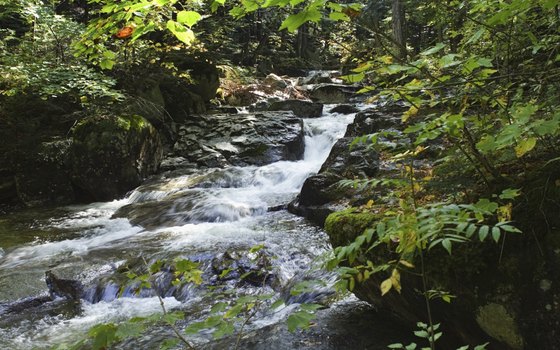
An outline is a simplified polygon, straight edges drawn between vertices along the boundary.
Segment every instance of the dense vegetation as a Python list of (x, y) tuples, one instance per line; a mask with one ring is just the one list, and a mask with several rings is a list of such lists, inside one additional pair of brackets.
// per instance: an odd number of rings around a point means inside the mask
[[(501, 245), (500, 262), (503, 256), (506, 236), (532, 231), (531, 242), (557, 242), (560, 177), (560, 0), (447, 0), (374, 0), (360, 1), (294, 0), (188, 1), (166, 0), (100, 0), (32, 1), (0, 0), (0, 92), (2, 129), (9, 130), (3, 150), (12, 150), (21, 144), (20, 134), (28, 135), (24, 142), (43, 137), (44, 130), (29, 137), (31, 113), (38, 113), (30, 101), (62, 103), (68, 113), (120, 113), (131, 105), (129, 101), (150, 100), (151, 91), (139, 91), (135, 82), (140, 71), (144, 75), (174, 77), (189, 86), (200, 86), (199, 71), (209, 72), (209, 66), (219, 66), (222, 83), (220, 95), (207, 98), (214, 106), (226, 103), (228, 95), (240, 94), (244, 82), (271, 73), (296, 75), (310, 69), (341, 69), (348, 84), (357, 84), (370, 102), (401, 107), (402, 132), (391, 130), (358, 137), (354, 143), (365, 143), (378, 150), (385, 161), (394, 163), (398, 170), (388, 179), (349, 180), (340, 184), (367, 192), (380, 187), (390, 188), (346, 213), (368, 214), (367, 223), (350, 241), (340, 241), (328, 266), (341, 269), (341, 284), (352, 291), (366, 280), (374, 280), (383, 295), (411, 287), (400, 281), (405, 273), (421, 277), (418, 284), (411, 283), (425, 302), (425, 318), (416, 334), (433, 350), (440, 335), (430, 307), (436, 298), (449, 302), (455, 292), (438, 277), (447, 267), (435, 266), (460, 250), (471, 257), (472, 248), (462, 248), (467, 242), (493, 240)], [(119, 330), (113, 326), (94, 330), (95, 348), (101, 348), (117, 338)], [(190, 329), (219, 327), (219, 333), (233, 332), (234, 327), (222, 319), (196, 325)], [(226, 312), (251, 314), (251, 309), (262, 301), (248, 298)], [(312, 306), (291, 319), (290, 327), (300, 326), (310, 321)], [(327, 219), (327, 230), (338, 230), (338, 222), (346, 217), (343, 211)], [(52, 121), (59, 129), (68, 130), (77, 119)], [(517, 254), (525, 245), (520, 240), (504, 254)], [(198, 112), (208, 107), (193, 98), (192, 110)], [(429, 264), (426, 257), (441, 246), (440, 253)], [(165, 116), (144, 116), (156, 125)], [(416, 345), (393, 344), (391, 348), (414, 349)], [(487, 254), (486, 245), (475, 245), (474, 250)], [(515, 340), (499, 339), (512, 348), (516, 348)], [(558, 327), (554, 318), (543, 327)], [(373, 254), (380, 247), (389, 247), (386, 252)], [(547, 344), (543, 336), (532, 344)], [(550, 263), (541, 251), (543, 266)], [(176, 320), (170, 313), (167, 321), (173, 325)], [(180, 271), (192, 273), (192, 265)]]

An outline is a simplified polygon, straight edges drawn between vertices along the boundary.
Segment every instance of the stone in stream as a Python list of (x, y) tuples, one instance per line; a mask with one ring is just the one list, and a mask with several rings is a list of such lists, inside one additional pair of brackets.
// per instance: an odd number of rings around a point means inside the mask
[(328, 103), (346, 103), (350, 98), (354, 96), (359, 89), (359, 87), (349, 85), (339, 84), (318, 84), (320, 85), (313, 86), (309, 94), (310, 99), (315, 102)]
[(169, 157), (183, 157), (188, 163), (204, 167), (224, 167), (230, 165), (242, 166), (249, 165), (263, 165), (283, 160), (299, 160), (303, 157), (304, 149), (303, 121), (290, 112), (262, 112), (264, 113), (236, 114), (197, 115), (192, 116), (184, 123), (178, 125), (177, 140)]
[(343, 104), (336, 106), (329, 110), (329, 113), (333, 113), (348, 114), (355, 113), (359, 112), (359, 109), (356, 107), (352, 105), (346, 104)]
[(268, 108), (269, 111), (292, 111), (296, 116), (304, 118), (317, 118), (321, 116), (323, 111), (323, 104), (301, 100), (291, 99), (292, 100), (277, 101), (272, 103)]
[(59, 297), (73, 300), (77, 300), (81, 299), (83, 292), (84, 287), (80, 281), (67, 279), (62, 279), (56, 276), (53, 272), (49, 270), (45, 272), (45, 281), (49, 290), (49, 293), (52, 299)]
[(327, 216), (339, 206), (335, 203), (343, 198), (355, 197), (359, 194), (350, 188), (343, 188), (338, 185), (338, 181), (346, 179), (367, 178), (375, 175), (379, 168), (379, 158), (377, 152), (361, 142), (351, 146), (354, 137), (344, 137), (336, 142), (318, 174), (313, 175), (306, 179), (298, 196), (288, 207), (291, 212), (306, 217), (315, 222), (322, 225)]

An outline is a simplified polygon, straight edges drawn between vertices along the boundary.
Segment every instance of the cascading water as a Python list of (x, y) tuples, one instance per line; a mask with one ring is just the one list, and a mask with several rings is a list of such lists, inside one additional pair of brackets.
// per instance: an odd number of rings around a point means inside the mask
[[(284, 205), (295, 197), (307, 177), (320, 168), (336, 139), (343, 136), (346, 126), (353, 119), (353, 115), (326, 114), (321, 118), (305, 120), (306, 135), (304, 160), (298, 161), (282, 161), (263, 166), (232, 167), (224, 169), (210, 169), (193, 174), (168, 176), (153, 180), (135, 190), (125, 199), (113, 202), (60, 208), (54, 213), (34, 212), (25, 216), (33, 218), (22, 236), (26, 243), (7, 246), (0, 253), (0, 315), (6, 321), (0, 321), (0, 349), (48, 348), (53, 345), (83, 337), (88, 328), (98, 323), (120, 321), (131, 317), (161, 312), (157, 298), (117, 298), (118, 286), (109, 285), (97, 295), (98, 302), (84, 301), (78, 310), (65, 310), (56, 300), (22, 310), (21, 314), (7, 311), (18, 302), (25, 305), (25, 298), (45, 298), (47, 294), (44, 278), (45, 270), (53, 270), (60, 276), (79, 280), (86, 283), (105, 273), (109, 273), (128, 260), (141, 256), (150, 259), (171, 259), (178, 256), (193, 257), (249, 248), (262, 243), (273, 258), (273, 271), (282, 285), (286, 285), (292, 277), (308, 269), (313, 260), (328, 248), (326, 235), (317, 228), (283, 210), (271, 212), (268, 208)], [(164, 299), (168, 308), (187, 308), (195, 305), (200, 309), (204, 302), (196, 293), (181, 301), (171, 297)], [(261, 326), (278, 320), (262, 318), (254, 323)], [(12, 227), (22, 224), (14, 219)]]

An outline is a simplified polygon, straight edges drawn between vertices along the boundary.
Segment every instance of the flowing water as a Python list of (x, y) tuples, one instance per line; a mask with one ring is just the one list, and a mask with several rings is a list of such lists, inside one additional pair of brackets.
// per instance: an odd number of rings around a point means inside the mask
[[(307, 176), (319, 169), (337, 138), (343, 136), (346, 126), (353, 119), (353, 115), (325, 114), (322, 118), (305, 120), (306, 135), (304, 160), (291, 162), (283, 161), (259, 167), (253, 166), (206, 170), (187, 174), (178, 172), (160, 176), (133, 191), (124, 199), (111, 202), (43, 210), (25, 211), (0, 218), (0, 349), (41, 349), (82, 338), (90, 326), (105, 322), (117, 322), (133, 317), (161, 313), (159, 301), (154, 295), (136, 296), (130, 294), (117, 297), (118, 286), (108, 284), (98, 291), (96, 300), (84, 300), (77, 306), (58, 300), (36, 303), (16, 313), (7, 311), (11, 305), (47, 298), (48, 292), (45, 282), (45, 271), (50, 270), (64, 278), (79, 280), (86, 284), (105, 274), (111, 274), (126, 262), (142, 257), (150, 261), (157, 259), (190, 258), (208, 264), (215, 256), (246, 251), (253, 246), (263, 244), (276, 280), (274, 286), (257, 287), (249, 285), (239, 287), (245, 293), (284, 292), (295, 279), (302, 278), (320, 255), (328, 250), (328, 239), (322, 230), (283, 210), (271, 211), (267, 209), (287, 204), (296, 196)], [(167, 308), (184, 310), (195, 319), (211, 306), (213, 301), (197, 291), (192, 289), (180, 298), (169, 296), (164, 299)], [(289, 308), (283, 312), (259, 314), (249, 328), (254, 332), (262, 332), (282, 323)], [(134, 344), (122, 344), (122, 348), (156, 348), (152, 340), (166, 332), (157, 328)], [(203, 335), (193, 338), (193, 342), (204, 343), (209, 339)], [(319, 278), (330, 279), (330, 275), (320, 272)], [(222, 344), (216, 348), (227, 348), (231, 345)], [(318, 291), (315, 296), (330, 293)]]

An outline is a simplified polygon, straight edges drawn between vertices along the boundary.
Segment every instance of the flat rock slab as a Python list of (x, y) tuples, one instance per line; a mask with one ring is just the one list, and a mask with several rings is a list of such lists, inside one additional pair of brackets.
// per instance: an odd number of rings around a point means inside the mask
[(274, 102), (268, 107), (269, 111), (292, 111), (296, 116), (304, 118), (316, 118), (321, 117), (323, 110), (323, 104), (301, 100), (291, 99), (293, 100), (287, 100)]
[(303, 121), (287, 110), (281, 112), (272, 112), (229, 114), (201, 115), (190, 116), (188, 120), (178, 126), (177, 131), (177, 140), (169, 157), (181, 157), (185, 160), (185, 164), (193, 164), (204, 167), (217, 167), (255, 165), (259, 166), (283, 160), (301, 160), (304, 153), (304, 136)]

